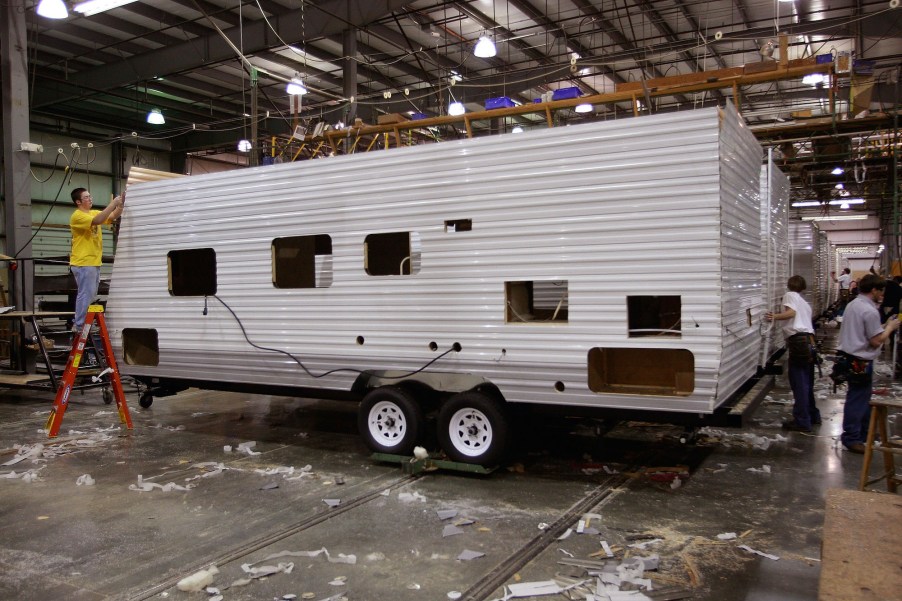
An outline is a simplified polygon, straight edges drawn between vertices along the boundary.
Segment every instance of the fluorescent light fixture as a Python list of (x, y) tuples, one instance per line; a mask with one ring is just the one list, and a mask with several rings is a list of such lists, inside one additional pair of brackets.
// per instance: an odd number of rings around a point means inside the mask
[(459, 102), (451, 102), (448, 109), (448, 114), (452, 116), (459, 116), (464, 114), (466, 110), (463, 104)]
[(40, 0), (37, 7), (36, 12), (39, 15), (46, 18), (55, 19), (64, 19), (68, 17), (68, 11), (63, 0)]
[(521, 126), (517, 125), (518, 126), (513, 127), (511, 131), (511, 133), (523, 133), (524, 130), (523, 129)]
[(844, 174), (844, 168), (840, 166), (836, 166), (831, 172), (831, 174), (836, 175), (840, 175)]
[(802, 83), (807, 85), (814, 86), (825, 83), (827, 79), (825, 75), (818, 73), (812, 73), (805, 75), (802, 79)]
[(286, 92), (290, 95), (303, 95), (308, 93), (308, 91), (301, 81), (298, 79), (293, 79), (286, 85)]
[(147, 115), (146, 119), (147, 123), (156, 125), (160, 125), (165, 124), (165, 119), (160, 109), (154, 107)]
[(850, 204), (847, 202), (843, 202), (840, 206), (841, 209), (848, 209), (850, 208)]
[(802, 221), (830, 221), (853, 220), (864, 220), (871, 216), (866, 214), (862, 214), (860, 215), (848, 215), (826, 216), (814, 216), (802, 217)]
[(481, 36), (474, 49), (474, 56), (481, 58), (488, 58), (496, 56), (496, 47), (492, 40), (486, 36)]
[(128, 4), (129, 4), (137, 0), (89, 0), (76, 4), (73, 8), (74, 11), (82, 13), (85, 16), (89, 16)]
[(576, 113), (585, 113), (592, 112), (593, 108), (593, 105), (586, 103), (577, 105), (574, 109)]
[(238, 143), (237, 147), (239, 152), (246, 152), (250, 151), (252, 146), (250, 141), (246, 139), (241, 139)]
[[(832, 200), (827, 203), (828, 204), (834, 206), (840, 206), (843, 204), (864, 204), (865, 200), (862, 198), (853, 198), (855, 199)], [(792, 203), (791, 207), (795, 208), (812, 207), (821, 206), (826, 203), (820, 201), (800, 201)]]

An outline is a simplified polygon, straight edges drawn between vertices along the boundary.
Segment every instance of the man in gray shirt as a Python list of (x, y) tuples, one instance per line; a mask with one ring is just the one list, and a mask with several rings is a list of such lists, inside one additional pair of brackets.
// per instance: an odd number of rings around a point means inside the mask
[(882, 302), (885, 288), (885, 279), (873, 274), (866, 274), (859, 283), (859, 295), (848, 304), (844, 313), (837, 350), (851, 356), (852, 368), (849, 378), (843, 417), (843, 432), (841, 438), (844, 447), (853, 453), (864, 453), (870, 414), (870, 400), (872, 392), (872, 378), (873, 360), (878, 356), (881, 346), (900, 325), (898, 318), (892, 315), (882, 326), (878, 308)]

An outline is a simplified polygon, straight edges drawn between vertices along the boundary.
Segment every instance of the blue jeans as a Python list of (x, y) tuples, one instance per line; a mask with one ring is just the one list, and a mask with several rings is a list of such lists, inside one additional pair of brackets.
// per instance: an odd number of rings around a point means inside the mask
[(77, 287), (77, 294), (75, 308), (75, 315), (73, 325), (73, 329), (81, 329), (85, 321), (89, 306), (97, 296), (100, 280), (100, 266), (71, 266), (70, 268), (75, 278)]
[[(842, 444), (847, 447), (854, 444), (865, 443), (869, 426), (870, 414), (870, 401), (872, 394), (872, 381), (864, 385), (853, 385), (849, 382), (843, 414), (843, 431), (841, 437)], [(870, 374), (873, 366), (872, 362), (867, 369)]]
[(796, 424), (803, 428), (810, 429), (815, 418), (814, 414), (817, 410), (814, 405), (813, 390), (813, 364), (794, 365), (789, 361), (788, 377), (790, 385), (793, 392), (794, 402), (792, 413)]

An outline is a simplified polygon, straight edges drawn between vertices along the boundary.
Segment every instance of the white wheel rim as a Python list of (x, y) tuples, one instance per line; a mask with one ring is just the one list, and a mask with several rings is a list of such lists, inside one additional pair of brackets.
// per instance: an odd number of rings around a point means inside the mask
[(368, 419), (368, 427), (370, 435), (375, 442), (384, 447), (393, 447), (399, 445), (403, 440), (407, 431), (406, 416), (397, 404), (387, 401), (380, 401), (370, 409)]
[(451, 443), (456, 450), (467, 457), (477, 457), (483, 455), (491, 448), (493, 436), (492, 424), (483, 412), (471, 408), (467, 408), (456, 411), (452, 416), (448, 426), (448, 432)]

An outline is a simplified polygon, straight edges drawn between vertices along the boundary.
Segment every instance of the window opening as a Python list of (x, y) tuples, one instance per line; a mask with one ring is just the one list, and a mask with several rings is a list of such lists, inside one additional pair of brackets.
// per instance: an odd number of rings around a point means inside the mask
[(681, 296), (627, 296), (628, 324), (628, 336), (632, 338), (654, 336), (681, 337)]
[(404, 232), (368, 234), (364, 242), (364, 266), (367, 274), (373, 276), (398, 275), (413, 275), (418, 273), (420, 269), (420, 239), (418, 233)]
[(562, 279), (556, 281), (519, 281), (505, 282), (505, 323), (568, 323), (568, 281)]
[(273, 240), (271, 248), (272, 260), (272, 277), (274, 286), (278, 288), (323, 288), (331, 286), (333, 277), (332, 256), (332, 241), (330, 236), (324, 234), (316, 235), (277, 238)]
[(159, 362), (159, 354), (158, 335), (156, 329), (129, 328), (125, 328), (122, 332), (123, 351), (125, 363), (131, 365), (157, 366)]
[(597, 348), (591, 348), (588, 354), (588, 382), (590, 390), (599, 393), (609, 393), (674, 396), (687, 396), (694, 391), (694, 355), (687, 349), (624, 348)]
[(445, 220), (445, 232), (450, 233), (468, 231), (472, 231), (472, 219), (460, 219), (458, 220)]
[(175, 250), (168, 253), (167, 257), (169, 273), (169, 293), (174, 296), (204, 296), (216, 294), (216, 258), (215, 251), (211, 248), (201, 248), (199, 249)]

